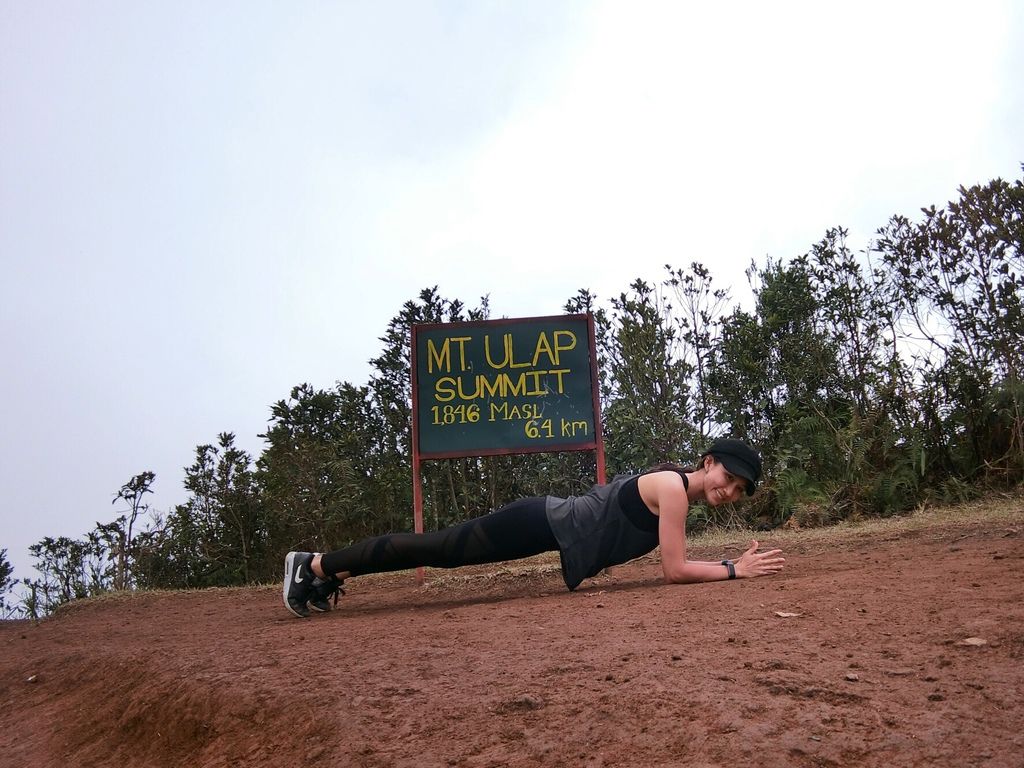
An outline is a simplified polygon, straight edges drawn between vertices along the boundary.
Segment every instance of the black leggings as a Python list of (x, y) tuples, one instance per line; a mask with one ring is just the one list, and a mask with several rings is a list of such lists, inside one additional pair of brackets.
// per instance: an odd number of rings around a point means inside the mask
[(557, 551), (559, 547), (548, 522), (546, 512), (546, 497), (533, 497), (512, 502), (491, 513), (439, 531), (421, 534), (399, 533), (370, 538), (343, 549), (323, 554), (321, 566), (326, 575), (347, 572), (353, 576), (414, 568), (422, 566), (447, 568), (520, 559), (548, 551)]

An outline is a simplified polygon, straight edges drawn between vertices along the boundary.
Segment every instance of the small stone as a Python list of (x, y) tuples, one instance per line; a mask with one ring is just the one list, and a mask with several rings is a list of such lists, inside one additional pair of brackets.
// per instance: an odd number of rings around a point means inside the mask
[(856, 682), (860, 679), (858, 674), (852, 672), (845, 674), (845, 680), (852, 682)]
[(526, 709), (535, 710), (543, 707), (545, 703), (543, 699), (539, 697), (531, 695), (523, 695), (516, 701), (522, 708)]
[(958, 642), (957, 645), (961, 646), (976, 647), (987, 645), (987, 640), (979, 637), (968, 637)]
[(26, 678), (26, 682), (29, 683), (36, 683), (38, 680), (38, 675), (33, 674)]
[(533, 711), (541, 708), (545, 706), (545, 702), (541, 697), (529, 694), (525, 694), (513, 698), (503, 702), (498, 706), (497, 711), (505, 713), (528, 711)]
[(891, 670), (887, 673), (892, 676), (908, 676), (914, 673), (911, 668), (900, 668), (898, 669)]

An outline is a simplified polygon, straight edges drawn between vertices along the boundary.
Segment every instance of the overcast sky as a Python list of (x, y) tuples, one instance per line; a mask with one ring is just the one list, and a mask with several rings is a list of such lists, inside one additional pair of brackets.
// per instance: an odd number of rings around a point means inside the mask
[(660, 281), (664, 266), (701, 261), (741, 300), (747, 263), (802, 254), (832, 225), (846, 226), (857, 249), (894, 214), (947, 203), (960, 185), (1020, 176), (1024, 152), (1024, 15), (1014, 2), (717, 2), (260, 2), (0, 1), (0, 408), (0, 542), (20, 577), (35, 577), (27, 547), (45, 536), (80, 536), (119, 513), (111, 501), (119, 486), (146, 469), (157, 473), (151, 505), (162, 512), (185, 500), (182, 477), (196, 446), (230, 430), (255, 458), (271, 406), (297, 384), (365, 383), (389, 319), (424, 286), (471, 304), (487, 293), (496, 318), (554, 314), (584, 286), (605, 302), (636, 278)]

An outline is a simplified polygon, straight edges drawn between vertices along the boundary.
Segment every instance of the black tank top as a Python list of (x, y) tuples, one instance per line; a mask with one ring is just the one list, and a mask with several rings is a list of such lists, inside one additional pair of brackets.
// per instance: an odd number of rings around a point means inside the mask
[[(640, 474), (627, 480), (619, 490), (618, 501), (623, 511), (632, 524), (645, 531), (657, 531), (659, 518), (651, 511), (643, 500), (639, 490), (638, 483)], [(688, 480), (684, 470), (665, 470), (678, 472), (684, 481), (684, 488), (688, 489)]]

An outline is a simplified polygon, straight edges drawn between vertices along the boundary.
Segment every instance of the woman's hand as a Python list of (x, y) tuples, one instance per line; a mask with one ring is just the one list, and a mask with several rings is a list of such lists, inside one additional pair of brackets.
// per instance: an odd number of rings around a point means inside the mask
[(782, 570), (785, 560), (781, 555), (783, 551), (776, 549), (759, 553), (757, 551), (759, 544), (756, 540), (752, 540), (751, 545), (743, 555), (734, 561), (737, 578), (749, 578), (774, 574)]

